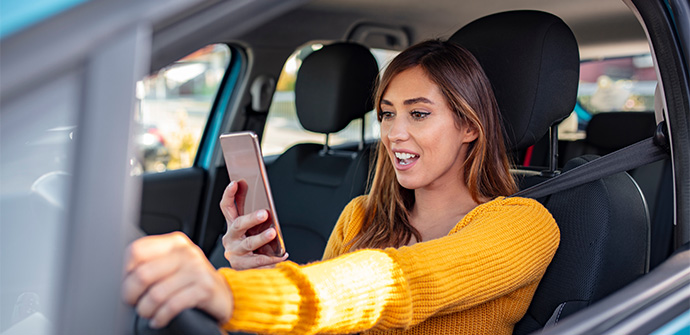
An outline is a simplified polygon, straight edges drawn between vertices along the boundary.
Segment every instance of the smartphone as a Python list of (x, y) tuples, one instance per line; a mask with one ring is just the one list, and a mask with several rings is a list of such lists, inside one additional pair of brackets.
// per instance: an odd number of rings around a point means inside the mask
[(255, 252), (271, 256), (282, 257), (285, 253), (285, 247), (269, 184), (257, 134), (250, 131), (245, 131), (220, 135), (220, 141), (230, 180), (241, 183), (246, 181), (247, 192), (243, 207), (237, 210), (242, 214), (247, 214), (262, 209), (268, 210), (268, 218), (265, 222), (247, 231), (247, 235), (256, 235), (273, 226), (277, 234), (275, 238), (265, 246), (256, 250)]

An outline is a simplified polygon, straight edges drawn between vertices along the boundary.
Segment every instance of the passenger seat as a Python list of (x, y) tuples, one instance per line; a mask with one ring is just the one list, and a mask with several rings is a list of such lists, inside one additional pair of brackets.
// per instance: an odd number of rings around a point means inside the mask
[[(628, 172), (638, 185), (645, 197), (651, 221), (650, 270), (668, 257), (673, 249), (672, 233), (673, 227), (673, 215), (672, 172), (670, 158), (639, 167)], [(593, 154), (602, 156), (653, 136), (657, 128), (654, 112), (608, 112), (594, 115), (588, 124), (586, 131), (587, 135), (581, 150), (577, 155), (586, 154)]]
[(295, 100), (297, 115), (302, 126), (309, 131), (324, 134), (325, 143), (303, 143), (291, 147), (267, 167), (268, 174), (276, 207), (290, 260), (299, 263), (320, 260), (331, 232), (342, 210), (351, 199), (365, 193), (370, 159), (370, 147), (364, 143), (363, 131), (358, 145), (350, 149), (333, 149), (328, 146), (328, 134), (335, 133), (346, 127), (352, 120), (363, 119), (364, 115), (373, 109), (373, 89), (378, 73), (378, 65), (370, 51), (362, 45), (351, 43), (337, 43), (325, 46), (306, 57), (298, 72), (295, 87)]

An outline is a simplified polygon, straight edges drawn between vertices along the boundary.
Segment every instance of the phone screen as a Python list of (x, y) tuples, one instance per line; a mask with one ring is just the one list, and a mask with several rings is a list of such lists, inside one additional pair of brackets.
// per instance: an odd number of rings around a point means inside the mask
[(239, 132), (221, 135), (220, 140), (230, 180), (246, 184), (247, 190), (243, 208), (237, 208), (241, 216), (262, 209), (268, 210), (268, 219), (263, 223), (247, 231), (247, 235), (257, 235), (272, 226), (276, 231), (276, 237), (265, 246), (254, 252), (281, 257), (285, 252), (285, 248), (273, 201), (257, 136), (252, 132)]

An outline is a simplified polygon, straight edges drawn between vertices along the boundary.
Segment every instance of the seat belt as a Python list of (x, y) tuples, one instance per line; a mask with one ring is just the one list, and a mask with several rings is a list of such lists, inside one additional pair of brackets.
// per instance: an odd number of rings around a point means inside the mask
[[(595, 159), (526, 189), (511, 195), (536, 199), (615, 174), (621, 172), (630, 170), (669, 157), (668, 138), (666, 134), (666, 125), (663, 121), (658, 126), (654, 136)], [(565, 302), (559, 305), (543, 327), (542, 332), (556, 325), (566, 304)]]
[(603, 156), (572, 169), (531, 187), (511, 195), (516, 196), (534, 198), (539, 198), (596, 180), (616, 173), (625, 171), (669, 157), (665, 142), (666, 137), (659, 129), (665, 129), (665, 123), (659, 125), (656, 135)]

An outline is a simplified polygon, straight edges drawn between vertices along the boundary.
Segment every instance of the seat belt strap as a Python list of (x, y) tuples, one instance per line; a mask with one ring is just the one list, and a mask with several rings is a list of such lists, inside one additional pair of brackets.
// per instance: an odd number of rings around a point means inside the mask
[(657, 161), (668, 157), (666, 150), (658, 146), (654, 142), (654, 137), (651, 137), (591, 161), (524, 190), (518, 192), (512, 195), (521, 197), (538, 198), (575, 187), (616, 173), (633, 169), (637, 167)]

